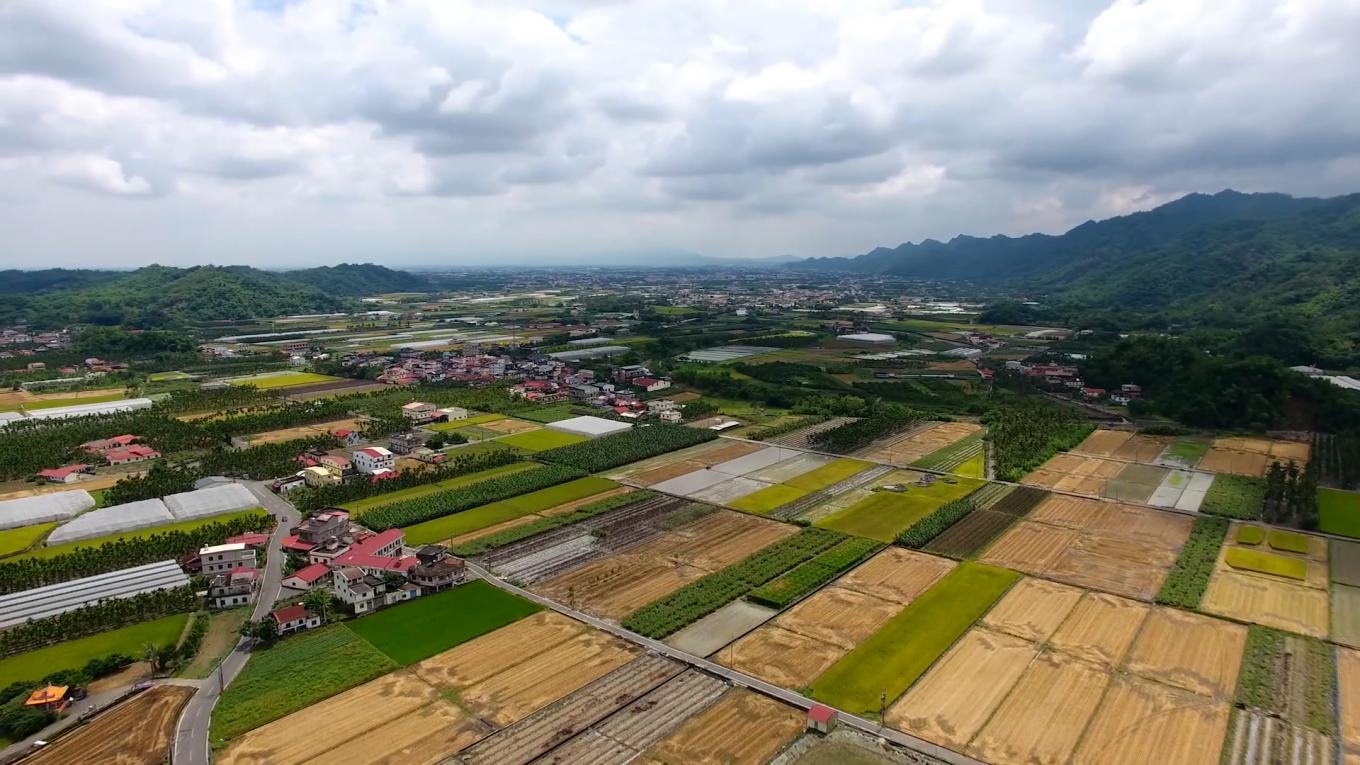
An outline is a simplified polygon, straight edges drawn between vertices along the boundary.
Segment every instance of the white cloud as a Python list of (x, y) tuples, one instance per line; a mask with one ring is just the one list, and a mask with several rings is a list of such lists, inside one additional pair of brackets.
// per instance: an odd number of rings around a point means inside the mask
[[(570, 254), (635, 247), (686, 249), (720, 255), (845, 254), (908, 239), (1062, 228), (1088, 218), (1146, 208), (1182, 192), (1228, 187), (1321, 194), (1356, 190), (1360, 161), (1360, 100), (1344, 98), (1360, 71), (1360, 0), (931, 0), (899, 3), (888, 0), (652, 0), (636, 3), (565, 0), (202, 0), (9, 0), (0, 6), (0, 224), (24, 259), (98, 263), (106, 253), (163, 262), (248, 261), (277, 265), (338, 256), (399, 262), (494, 259), (497, 254)], [(58, 224), (78, 214), (82, 227)]]

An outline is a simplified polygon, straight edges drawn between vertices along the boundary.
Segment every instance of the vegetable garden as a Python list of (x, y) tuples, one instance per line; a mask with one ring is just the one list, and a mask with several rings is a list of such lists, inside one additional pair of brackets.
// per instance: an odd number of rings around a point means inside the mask
[(1156, 599), (1156, 603), (1194, 610), (1198, 607), (1207, 587), (1215, 566), (1219, 550), (1226, 536), (1229, 526), (1226, 520), (1214, 518), (1198, 518), (1173, 567), (1168, 574)]

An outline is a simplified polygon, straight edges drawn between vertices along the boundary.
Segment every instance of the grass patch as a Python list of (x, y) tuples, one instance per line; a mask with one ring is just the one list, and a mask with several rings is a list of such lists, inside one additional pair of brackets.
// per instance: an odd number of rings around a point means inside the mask
[(1309, 539), (1306, 535), (1281, 529), (1270, 529), (1268, 536), (1268, 542), (1270, 547), (1277, 550), (1305, 554), (1309, 551)]
[(36, 680), (59, 670), (80, 668), (90, 660), (121, 652), (137, 659), (141, 656), (145, 645), (149, 643), (160, 645), (175, 643), (180, 637), (189, 618), (189, 614), (178, 614), (60, 643), (0, 659), (0, 689), (14, 682)]
[(253, 606), (243, 606), (229, 610), (198, 614), (195, 618), (206, 618), (210, 619), (207, 633), (197, 654), (189, 664), (183, 666), (175, 675), (181, 677), (195, 679), (203, 679), (209, 677), (224, 657), (234, 649), (237, 643), (241, 625), (250, 618)]
[(269, 648), (256, 651), (240, 674), (221, 697), (211, 717), (210, 740), (216, 743), (225, 742), (248, 731), (399, 668), (396, 663), (344, 625), (338, 624), (318, 630), (290, 637)]
[(957, 475), (973, 478), (981, 479), (985, 477), (985, 455), (980, 453), (965, 461), (950, 471)]
[(542, 609), (538, 605), (506, 593), (483, 581), (477, 580), (454, 588), (389, 608), (350, 622), (346, 626), (401, 666), (407, 666), (523, 618)]
[(507, 419), (507, 415), (496, 413), (485, 413), (487, 414), (472, 415), (467, 418), (428, 424), (421, 427), (429, 430), (445, 432), (468, 426), (473, 426)]
[(120, 532), (114, 534), (39, 548), (6, 559), (6, 563), (32, 558), (46, 559), (70, 553), (80, 548), (95, 548), (120, 539), (129, 540), (145, 538), (169, 532), (180, 532), (189, 531), (215, 523), (228, 523), (238, 518), (266, 514), (262, 509), (256, 508), (246, 510), (189, 520), (142, 529)]
[(12, 555), (26, 551), (44, 537), (48, 532), (57, 527), (60, 523), (54, 522), (10, 529), (0, 530), (0, 558)]
[(230, 380), (230, 384), (240, 386), (251, 386), (264, 390), (311, 385), (342, 380), (343, 378), (308, 372), (295, 372), (264, 377), (249, 377)]
[(1319, 508), (1319, 530), (1329, 533), (1354, 538), (1360, 538), (1360, 493), (1351, 492), (1328, 488), (1322, 488), (1318, 490)]
[(1261, 479), (1223, 474), (1215, 476), (1199, 509), (1199, 513), (1252, 521), (1261, 517), (1264, 498), (1265, 484)]
[(804, 474), (783, 482), (783, 485), (803, 490), (807, 492), (819, 491), (842, 481), (866, 469), (872, 467), (872, 463), (853, 459), (837, 459)]
[(1238, 528), (1234, 539), (1240, 544), (1253, 546), (1258, 545), (1265, 541), (1266, 533), (1264, 528), (1252, 525), (1243, 525)]
[(550, 487), (413, 525), (406, 528), (407, 543), (411, 545), (434, 543), (557, 506), (564, 503), (586, 498), (616, 488), (618, 484), (610, 480), (593, 476), (588, 476)]
[(568, 404), (551, 405), (541, 406), (535, 409), (517, 413), (517, 418), (545, 424), (571, 418), (576, 416), (572, 411), (572, 405)]
[(1196, 439), (1182, 438), (1170, 445), (1163, 453), (1163, 458), (1186, 467), (1194, 467), (1207, 453), (1212, 445), (1208, 441)]
[(186, 380), (192, 378), (192, 376), (183, 372), (173, 371), (175, 372), (160, 372), (149, 375), (148, 380), (151, 382), (166, 382)]
[(369, 510), (383, 505), (459, 488), (485, 480), (515, 473), (538, 467), (536, 463), (526, 461), (496, 467), (435, 483), (403, 489), (340, 505), (341, 509), (347, 510), (357, 517)]
[(585, 436), (543, 428), (539, 430), (520, 433), (506, 436), (497, 440), (502, 443), (531, 452), (537, 452), (575, 444), (588, 440)]
[(852, 651), (834, 664), (813, 683), (810, 692), (814, 698), (853, 714), (876, 717), (879, 712), (881, 694), (889, 704), (904, 692), (1021, 577), (1019, 573), (976, 563), (962, 563)]
[(905, 493), (878, 491), (848, 508), (826, 516), (815, 524), (820, 527), (832, 529), (843, 533), (890, 543), (903, 531), (944, 504), (960, 499), (980, 487), (983, 482), (975, 479), (961, 478), (952, 484), (937, 480), (927, 487), (911, 485)]
[(27, 402), (22, 405), (23, 409), (30, 411), (85, 404), (104, 403), (123, 400), (127, 397), (122, 391), (118, 393), (106, 394), (98, 396), (79, 398), (63, 398), (45, 399), (31, 402)]
[(764, 515), (788, 503), (807, 495), (809, 491), (784, 484), (778, 484), (764, 488), (728, 503), (733, 508), (756, 514)]
[(1232, 548), (1225, 553), (1225, 562), (1233, 568), (1302, 581), (1306, 580), (1307, 568), (1306, 561), (1294, 558), (1290, 558), (1260, 551), (1240, 548)]

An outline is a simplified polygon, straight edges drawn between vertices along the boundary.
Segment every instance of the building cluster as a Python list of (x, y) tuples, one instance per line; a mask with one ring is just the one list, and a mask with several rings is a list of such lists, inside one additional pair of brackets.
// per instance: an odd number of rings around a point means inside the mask
[(0, 329), (0, 347), (6, 348), (0, 354), (0, 358), (13, 358), (19, 356), (30, 356), (46, 352), (68, 350), (72, 345), (72, 338), (68, 330), (50, 331), (34, 331), (23, 325), (17, 325)]
[(1107, 401), (1119, 405), (1127, 405), (1133, 401), (1142, 398), (1143, 392), (1140, 385), (1129, 383), (1123, 384), (1116, 390), (1088, 386), (1082, 378), (1077, 367), (1058, 364), (1041, 364), (1027, 365), (1018, 361), (1007, 361), (1005, 367), (1008, 372), (1024, 375), (1037, 380), (1053, 388), (1066, 389), (1069, 393), (1089, 401)]
[(93, 475), (97, 465), (107, 465), (114, 466), (151, 460), (160, 458), (161, 454), (155, 449), (139, 442), (141, 437), (130, 434), (125, 434), (109, 438), (95, 440), (81, 444), (79, 448), (89, 461), (41, 470), (37, 474), (37, 478), (47, 483), (74, 483)]
[(558, 379), (538, 378), (526, 380), (509, 388), (510, 395), (538, 403), (547, 404), (569, 401), (604, 410), (611, 410), (615, 415), (628, 419), (638, 419), (651, 413), (665, 420), (680, 420), (678, 404), (669, 400), (659, 399), (644, 400), (643, 395), (671, 388), (671, 381), (655, 375), (643, 365), (631, 365), (614, 368), (611, 379), (598, 379), (592, 370), (580, 370), (567, 374)]

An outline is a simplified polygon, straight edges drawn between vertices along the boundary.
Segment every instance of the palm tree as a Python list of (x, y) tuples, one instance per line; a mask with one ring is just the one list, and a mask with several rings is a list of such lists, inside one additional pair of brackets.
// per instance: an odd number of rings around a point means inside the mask
[(323, 624), (329, 622), (334, 610), (334, 598), (330, 593), (324, 590), (313, 590), (307, 594), (303, 600), (303, 604), (307, 610), (319, 616)]

